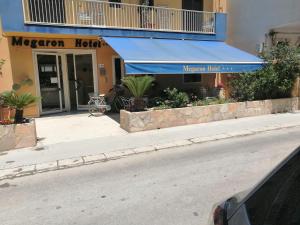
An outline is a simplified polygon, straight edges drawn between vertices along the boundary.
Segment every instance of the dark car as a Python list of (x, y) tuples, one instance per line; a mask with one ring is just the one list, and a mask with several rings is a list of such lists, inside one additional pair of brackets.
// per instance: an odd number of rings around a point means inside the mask
[(236, 195), (219, 205), (214, 209), (210, 224), (219, 225), (300, 225), (300, 147), (281, 163), (252, 190)]

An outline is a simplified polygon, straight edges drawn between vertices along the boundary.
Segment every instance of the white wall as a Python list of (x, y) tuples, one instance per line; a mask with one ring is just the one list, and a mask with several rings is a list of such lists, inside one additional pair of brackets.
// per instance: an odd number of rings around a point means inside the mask
[(265, 41), (265, 35), (273, 28), (282, 25), (298, 21), (300, 21), (300, 0), (228, 0), (228, 43), (243, 50), (256, 54), (256, 45)]

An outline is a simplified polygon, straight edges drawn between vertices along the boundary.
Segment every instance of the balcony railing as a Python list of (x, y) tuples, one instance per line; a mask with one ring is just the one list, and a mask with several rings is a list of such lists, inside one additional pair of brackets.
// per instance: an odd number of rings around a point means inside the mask
[(215, 13), (189, 10), (165, 8), (161, 7), (154, 7), (121, 3), (113, 3), (105, 1), (91, 0), (23, 0), (24, 17), (25, 23), (30, 24), (53, 25), (57, 25), (83, 27), (112, 28), (127, 29), (161, 31), (176, 32), (207, 33), (211, 34), (215, 33)]

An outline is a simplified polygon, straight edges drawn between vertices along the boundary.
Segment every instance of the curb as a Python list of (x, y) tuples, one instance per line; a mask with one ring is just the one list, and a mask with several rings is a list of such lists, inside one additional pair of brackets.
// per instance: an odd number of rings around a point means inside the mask
[(127, 157), (133, 155), (137, 155), (179, 147), (183, 147), (195, 144), (201, 144), (203, 143), (239, 137), (254, 135), (265, 132), (290, 128), (300, 127), (300, 123), (296, 125), (290, 125), (280, 126), (276, 125), (267, 127), (250, 130), (246, 130), (239, 132), (232, 132), (206, 137), (193, 138), (185, 140), (181, 140), (169, 143), (163, 144), (140, 147), (136, 148), (117, 151), (106, 153), (102, 153), (95, 155), (90, 155), (73, 158), (64, 159), (45, 163), (30, 165), (24, 165), (24, 166), (7, 169), (0, 169), (0, 180), (10, 179), (42, 173), (53, 171), (60, 170), (94, 164), (99, 163), (107, 162), (112, 160), (116, 160)]

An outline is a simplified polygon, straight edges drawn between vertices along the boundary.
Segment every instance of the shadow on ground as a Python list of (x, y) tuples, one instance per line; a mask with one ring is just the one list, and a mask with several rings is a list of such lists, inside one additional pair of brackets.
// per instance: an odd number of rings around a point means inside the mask
[(118, 113), (108, 113), (105, 115), (111, 118), (111, 119), (120, 124), (120, 114)]

